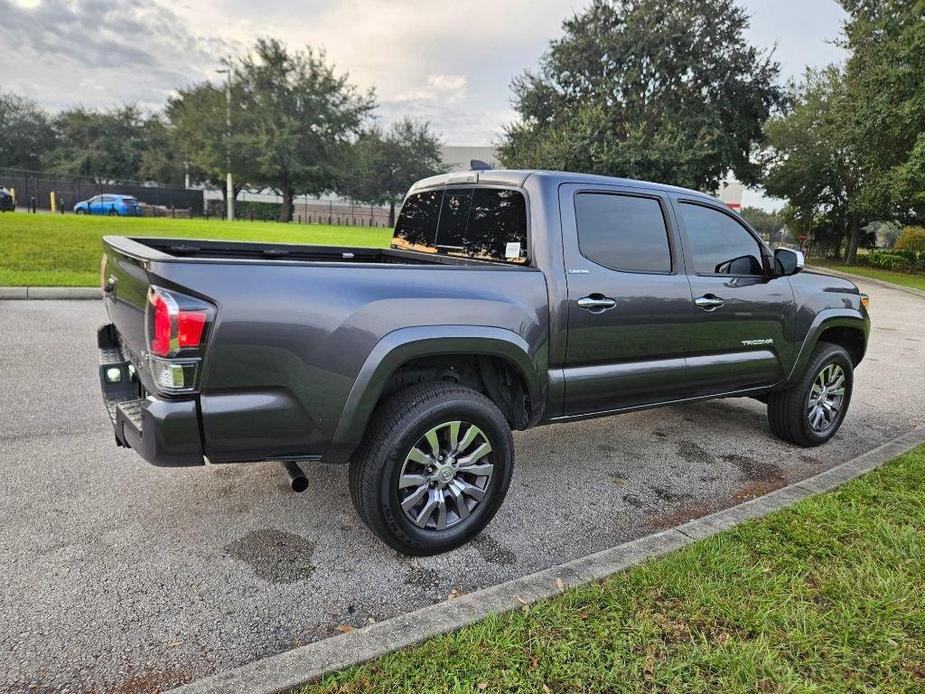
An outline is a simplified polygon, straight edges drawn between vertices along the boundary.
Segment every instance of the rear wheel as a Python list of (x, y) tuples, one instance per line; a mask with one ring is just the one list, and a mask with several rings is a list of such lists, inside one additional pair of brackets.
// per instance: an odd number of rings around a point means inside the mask
[(513, 444), (510, 427), (497, 406), (481, 393), (459, 385), (438, 383), (413, 386), (396, 394), (377, 410), (360, 450), (350, 465), (351, 496), (360, 517), (372, 531), (391, 547), (405, 554), (428, 555), (448, 551), (472, 539), (491, 519), (504, 499), (510, 482), (513, 465)]
[(816, 446), (826, 442), (838, 431), (847, 412), (853, 388), (853, 366), (850, 356), (842, 346), (828, 343), (819, 343), (814, 351), (804, 374), (798, 384), (788, 390), (769, 393), (768, 402), (768, 416), (771, 429), (779, 438), (803, 446)]

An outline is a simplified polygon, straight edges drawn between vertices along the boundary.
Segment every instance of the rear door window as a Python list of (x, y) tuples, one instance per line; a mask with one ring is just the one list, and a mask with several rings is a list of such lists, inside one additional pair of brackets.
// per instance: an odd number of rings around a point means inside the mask
[(575, 204), (579, 246), (581, 254), (590, 260), (611, 269), (623, 271), (667, 273), (671, 271), (671, 255), (667, 228), (660, 202), (655, 198), (605, 193), (578, 193)]
[(526, 205), (524, 195), (516, 190), (488, 188), (452, 188), (437, 192), (431, 191), (411, 195), (406, 201), (399, 216), (393, 240), (394, 247), (486, 260), (524, 264), (528, 263)]

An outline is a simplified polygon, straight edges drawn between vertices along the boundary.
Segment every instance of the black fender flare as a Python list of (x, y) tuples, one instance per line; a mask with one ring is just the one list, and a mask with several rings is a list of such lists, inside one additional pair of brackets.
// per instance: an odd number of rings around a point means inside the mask
[(528, 391), (532, 410), (531, 424), (536, 422), (542, 413), (544, 399), (543, 388), (535, 358), (531, 353), (529, 345), (523, 337), (507, 329), (487, 326), (455, 325), (433, 325), (402, 328), (387, 334), (371, 350), (350, 390), (333, 437), (323, 457), (323, 461), (329, 463), (346, 463), (362, 440), (370, 418), (388, 380), (401, 365), (415, 358), (452, 354), (501, 357), (511, 363), (522, 375)]
[(869, 333), (869, 319), (858, 310), (845, 308), (822, 309), (815, 317), (804, 338), (788, 375), (779, 387), (784, 388), (789, 386), (796, 382), (803, 373), (816, 346), (822, 333), (826, 330), (833, 327), (843, 327), (856, 330), (863, 335), (865, 352)]

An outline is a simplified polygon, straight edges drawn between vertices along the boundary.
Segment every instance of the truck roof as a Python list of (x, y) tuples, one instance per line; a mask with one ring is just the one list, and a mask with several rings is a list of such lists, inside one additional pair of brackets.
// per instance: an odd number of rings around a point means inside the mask
[(618, 184), (667, 192), (681, 193), (714, 201), (718, 199), (702, 192), (675, 186), (652, 182), (593, 174), (542, 170), (476, 170), (442, 174), (417, 181), (410, 189), (409, 193), (428, 188), (467, 183), (496, 184), (523, 187), (529, 177), (539, 177), (556, 181), (560, 183), (583, 183), (605, 185)]

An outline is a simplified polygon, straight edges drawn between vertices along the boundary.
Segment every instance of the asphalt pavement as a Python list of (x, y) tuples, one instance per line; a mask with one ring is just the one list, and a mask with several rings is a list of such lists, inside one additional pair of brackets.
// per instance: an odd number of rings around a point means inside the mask
[(579, 557), (754, 497), (838, 464), (925, 422), (925, 299), (860, 281), (858, 285), (872, 296), (873, 328), (868, 356), (857, 372), (852, 407), (839, 434), (825, 447), (800, 450), (771, 436), (762, 404), (747, 398), (707, 402), (515, 433), (517, 463), (508, 498), (484, 533), (472, 544), (436, 558), (404, 559), (378, 542), (358, 520), (350, 504), (345, 467), (306, 465), (309, 491), (293, 495), (279, 465), (252, 464), (173, 470), (150, 467), (130, 451), (116, 448), (100, 397), (96, 368), (95, 328), (106, 319), (99, 301), (0, 301), (0, 548), (0, 691), (151, 691), (175, 685), (355, 627)]

